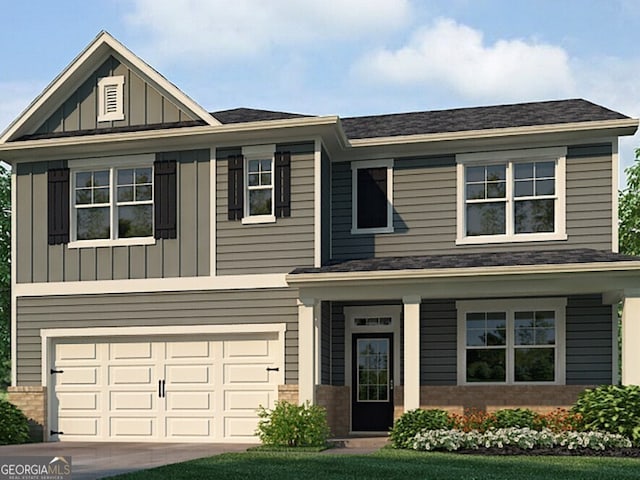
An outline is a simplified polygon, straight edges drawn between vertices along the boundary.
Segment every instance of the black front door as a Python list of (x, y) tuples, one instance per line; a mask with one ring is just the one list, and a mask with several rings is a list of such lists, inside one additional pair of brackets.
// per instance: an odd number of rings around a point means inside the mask
[(352, 431), (373, 431), (380, 432), (387, 431), (393, 423), (393, 334), (385, 333), (383, 334), (354, 334), (352, 342), (353, 359), (352, 363)]

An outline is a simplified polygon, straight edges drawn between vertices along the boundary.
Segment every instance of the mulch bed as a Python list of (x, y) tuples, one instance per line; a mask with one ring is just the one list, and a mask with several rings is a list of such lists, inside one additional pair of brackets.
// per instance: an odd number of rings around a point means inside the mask
[(587, 448), (571, 450), (563, 447), (545, 448), (524, 449), (516, 447), (507, 446), (502, 448), (493, 447), (489, 448), (467, 449), (461, 449), (453, 453), (472, 455), (516, 455), (539, 456), (583, 456), (640, 458), (640, 448), (624, 448), (601, 450), (596, 450)]

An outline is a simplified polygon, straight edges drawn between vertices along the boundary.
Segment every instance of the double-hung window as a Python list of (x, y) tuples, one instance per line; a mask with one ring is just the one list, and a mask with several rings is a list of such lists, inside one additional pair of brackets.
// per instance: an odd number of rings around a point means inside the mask
[(488, 383), (564, 383), (564, 338), (566, 299), (537, 299), (494, 301), (457, 301), (458, 315), (458, 383), (463, 384)]
[(476, 154), (462, 154), (457, 156), (458, 201), (457, 244), (472, 244), (498, 242), (566, 240), (565, 213), (565, 166), (566, 148), (543, 148), (529, 150), (507, 151)]
[(274, 161), (275, 145), (261, 145), (259, 146), (253, 146), (243, 147), (242, 151), (245, 163), (245, 210), (243, 218), (243, 223), (254, 223), (275, 222), (274, 203)]
[(394, 232), (393, 223), (393, 208), (392, 204), (393, 198), (393, 160), (375, 160), (377, 161), (352, 162), (352, 233), (356, 234), (363, 233), (390, 233)]
[(153, 165), (153, 156), (142, 155), (136, 157), (109, 159), (110, 167), (101, 166), (98, 161), (78, 162), (71, 168), (72, 188), (72, 242), (101, 244), (126, 243), (139, 243), (141, 239), (153, 241), (154, 232)]

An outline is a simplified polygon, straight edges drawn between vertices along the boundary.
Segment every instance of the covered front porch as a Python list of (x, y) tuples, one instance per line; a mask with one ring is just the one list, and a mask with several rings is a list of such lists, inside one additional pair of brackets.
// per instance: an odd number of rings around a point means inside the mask
[(622, 384), (640, 384), (640, 358), (637, 340), (640, 336), (640, 261), (634, 257), (590, 250), (573, 250), (561, 252), (530, 252), (518, 254), (478, 254), (357, 260), (316, 269), (298, 269), (287, 277), (290, 285), (299, 289), (299, 377), (297, 400), (325, 405), (334, 434), (387, 430), (395, 417), (413, 408), (444, 408), (459, 412), (471, 408), (486, 410), (511, 407), (527, 407), (545, 411), (570, 405), (585, 387), (618, 382), (618, 303), (622, 302)]

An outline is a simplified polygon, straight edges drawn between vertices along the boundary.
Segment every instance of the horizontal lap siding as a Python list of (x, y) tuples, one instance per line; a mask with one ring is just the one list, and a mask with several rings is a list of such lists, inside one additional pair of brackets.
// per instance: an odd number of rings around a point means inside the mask
[(41, 345), (40, 330), (47, 328), (72, 328), (233, 324), (286, 323), (285, 344), (285, 383), (297, 383), (298, 357), (297, 291), (292, 289), (266, 289), (260, 290), (204, 292), (182, 292), (155, 294), (118, 294), (87, 296), (18, 298), (18, 338), (17, 353), (18, 385), (41, 385)]
[(394, 163), (393, 201), (394, 213), (394, 234), (352, 235), (351, 165), (347, 162), (333, 164), (332, 178), (333, 188), (332, 204), (333, 258), (337, 260), (374, 257), (481, 252), (486, 251), (517, 251), (553, 248), (589, 248), (610, 250), (612, 237), (612, 193), (611, 158), (607, 156), (597, 157), (567, 158), (566, 166), (566, 224), (568, 241), (494, 244), (479, 246), (456, 246), (456, 166), (436, 159), (412, 160), (396, 159)]
[(209, 275), (210, 257), (210, 228), (209, 149), (171, 153), (170, 158), (178, 158), (178, 239), (156, 239), (154, 245), (136, 245), (128, 246), (69, 248), (65, 245), (47, 245), (47, 169), (63, 166), (63, 162), (41, 162), (20, 164), (17, 168), (16, 192), (18, 197), (16, 208), (17, 246), (17, 283), (79, 281), (198, 276)]
[(566, 323), (566, 384), (610, 384), (612, 380), (612, 357), (613, 329), (612, 306), (602, 304), (600, 295), (586, 296), (572, 297), (568, 299)]
[(420, 385), (455, 385), (457, 381), (457, 313), (455, 301), (451, 300), (426, 301), (421, 304), (420, 311)]
[(228, 173), (226, 154), (217, 159), (217, 224), (216, 267), (218, 275), (230, 275), (276, 273), (287, 273), (297, 267), (314, 266), (314, 153), (291, 153), (291, 217), (276, 218), (276, 223), (264, 224), (244, 224), (239, 220), (228, 220)]

